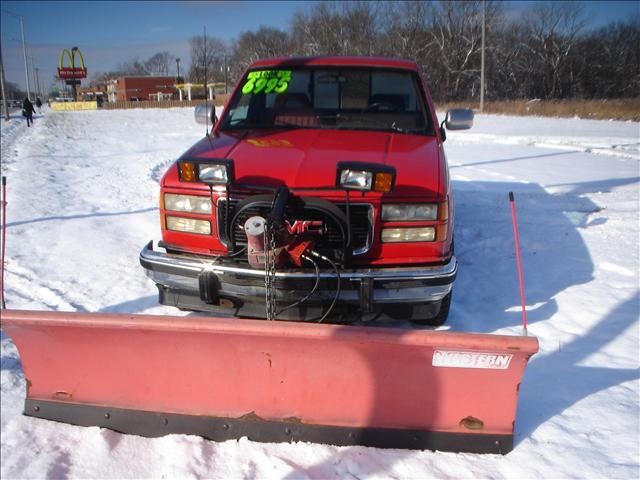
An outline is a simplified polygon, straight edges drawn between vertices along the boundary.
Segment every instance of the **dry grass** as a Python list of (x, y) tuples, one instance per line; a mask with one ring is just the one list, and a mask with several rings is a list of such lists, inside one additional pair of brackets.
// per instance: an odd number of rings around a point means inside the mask
[[(586, 119), (607, 119), (640, 121), (640, 97), (631, 99), (585, 100), (531, 100), (495, 101), (485, 102), (484, 113), (511, 115), (561, 117), (576, 117)], [(471, 108), (478, 112), (479, 108), (479, 102), (451, 102), (449, 103), (436, 103), (437, 110), (443, 112), (451, 108)]]

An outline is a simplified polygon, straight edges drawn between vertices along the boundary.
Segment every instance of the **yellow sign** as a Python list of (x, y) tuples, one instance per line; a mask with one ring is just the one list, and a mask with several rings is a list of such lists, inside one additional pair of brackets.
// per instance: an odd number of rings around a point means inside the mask
[(97, 110), (97, 101), (86, 101), (84, 102), (51, 102), (51, 110), (56, 111), (63, 111), (86, 110)]

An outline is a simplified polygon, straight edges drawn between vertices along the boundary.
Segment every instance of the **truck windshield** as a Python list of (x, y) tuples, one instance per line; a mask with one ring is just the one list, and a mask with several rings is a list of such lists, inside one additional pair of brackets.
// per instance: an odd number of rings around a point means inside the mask
[(250, 71), (241, 81), (225, 115), (221, 120), (221, 130), (246, 129), (300, 128), (366, 130), (378, 130), (417, 134), (432, 134), (433, 130), (430, 125), (417, 77), (414, 73), (406, 71), (359, 68), (276, 68)]

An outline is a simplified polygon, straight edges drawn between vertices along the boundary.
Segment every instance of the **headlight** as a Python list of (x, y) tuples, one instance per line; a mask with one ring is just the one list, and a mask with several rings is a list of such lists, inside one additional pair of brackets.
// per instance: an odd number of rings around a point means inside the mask
[(207, 221), (188, 218), (172, 216), (166, 215), (166, 225), (169, 230), (191, 233), (207, 235), (211, 234), (211, 223)]
[(215, 165), (199, 164), (199, 178), (201, 182), (209, 184), (223, 185), (228, 183), (227, 169), (225, 165)]
[(350, 189), (364, 190), (366, 191), (371, 190), (373, 177), (373, 172), (359, 171), (346, 169), (341, 172), (340, 179), (340, 185), (345, 188)]
[(347, 162), (339, 162), (337, 166), (337, 187), (348, 190), (371, 191), (386, 193), (391, 192), (394, 186), (396, 171), (394, 167), (382, 164), (349, 161)]
[(182, 160), (178, 162), (178, 168), (180, 180), (184, 182), (201, 182), (211, 186), (216, 185), (231, 185), (234, 181), (234, 165), (232, 159), (189, 159), (187, 160)]
[(382, 221), (435, 221), (438, 217), (438, 204), (387, 204), (382, 206)]
[(382, 229), (381, 236), (381, 241), (384, 243), (411, 242), (431, 242), (435, 240), (435, 227), (425, 227), (421, 228), (388, 228)]
[(166, 193), (168, 194), (164, 194), (164, 205), (166, 210), (180, 212), (184, 212), (206, 214), (210, 214), (212, 210), (211, 201), (210, 197), (173, 194)]

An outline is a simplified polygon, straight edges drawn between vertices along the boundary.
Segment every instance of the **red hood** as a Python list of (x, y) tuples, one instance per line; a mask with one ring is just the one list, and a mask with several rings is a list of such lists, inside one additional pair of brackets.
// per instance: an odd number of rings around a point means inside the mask
[[(380, 163), (393, 166), (397, 169), (396, 186), (392, 196), (440, 197), (442, 189), (439, 168), (439, 147), (436, 137), (369, 131), (325, 130), (294, 129), (294, 130), (226, 132), (201, 140), (185, 153), (183, 157), (200, 158), (229, 158), (234, 160), (236, 183), (276, 186), (283, 183), (290, 187), (323, 187), (336, 185), (336, 166), (339, 161), (356, 161)], [(166, 175), (164, 181), (167, 186), (185, 186), (178, 183), (175, 164)]]

